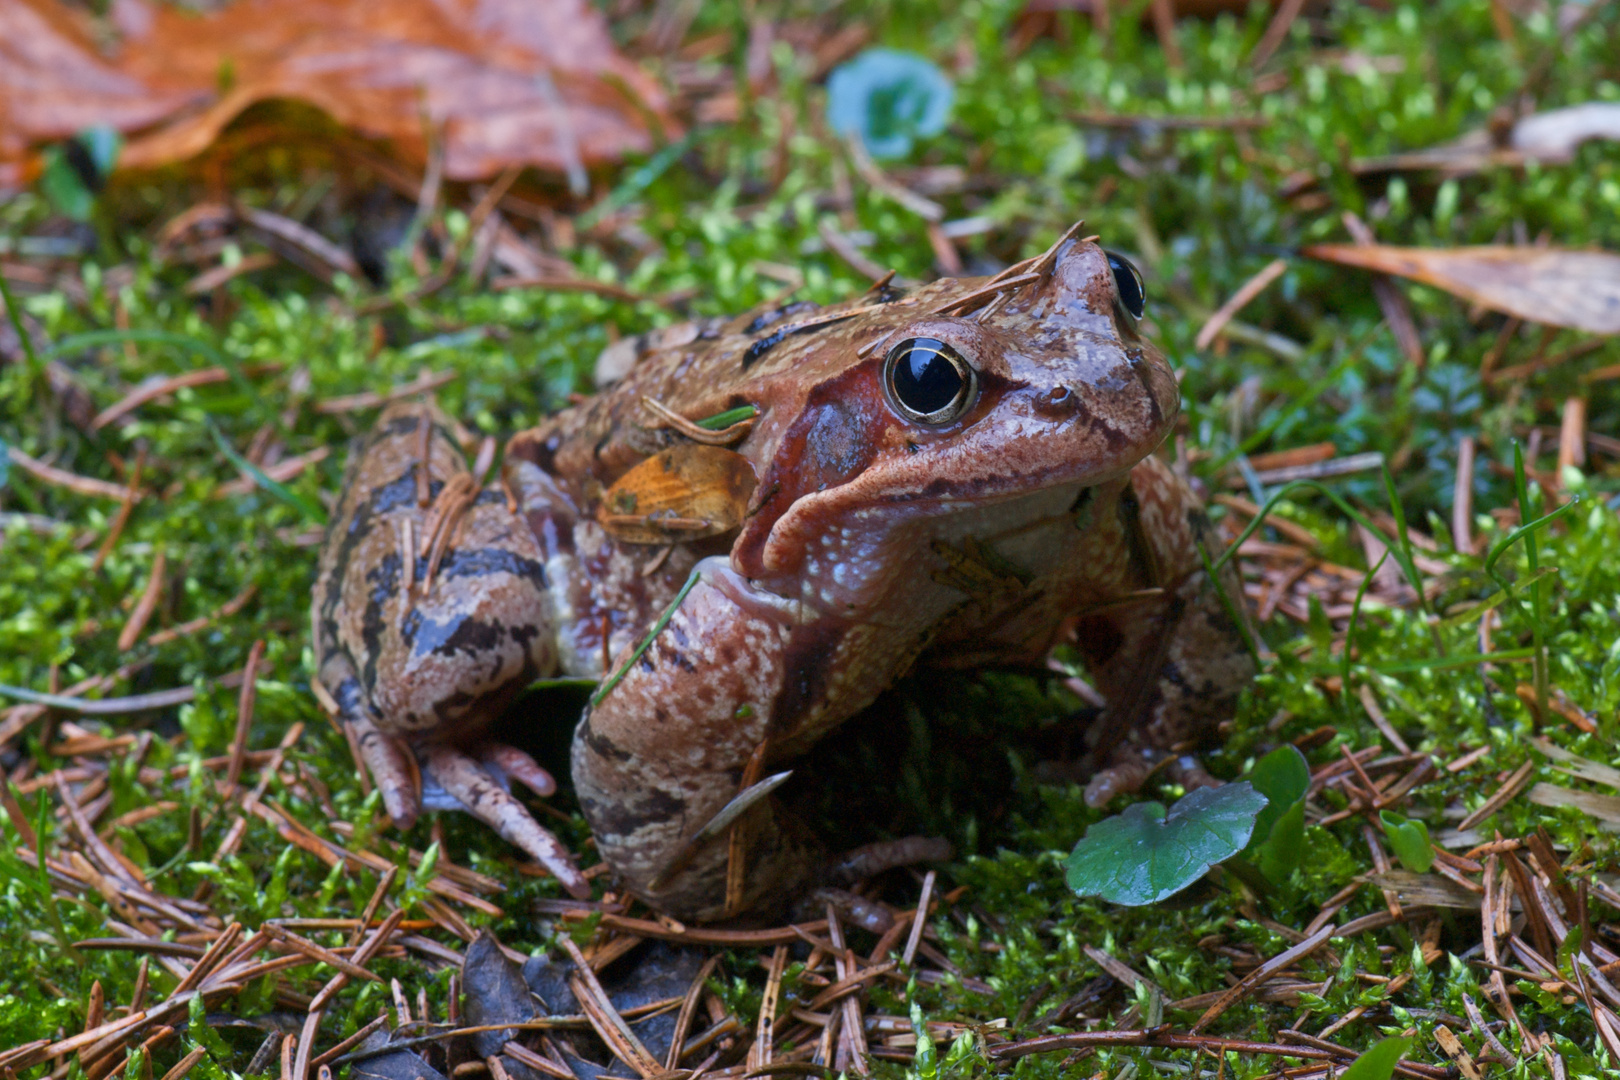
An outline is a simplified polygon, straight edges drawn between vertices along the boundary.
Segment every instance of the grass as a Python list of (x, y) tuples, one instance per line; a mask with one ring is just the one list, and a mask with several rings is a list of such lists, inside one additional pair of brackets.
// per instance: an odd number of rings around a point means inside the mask
[[(1316, 537), (1320, 559), (1355, 570), (1346, 593), (1260, 627), (1267, 663), (1209, 768), (1231, 778), (1276, 744), (1330, 726), (1313, 767), (1385, 739), (1349, 687), (1368, 686), (1401, 737), (1442, 764), (1480, 746), (1487, 754), (1459, 773), (1440, 769), (1397, 810), (1442, 832), (1527, 761), (1535, 778), (1567, 784), (1526, 742), (1533, 732), (1593, 761), (1610, 763), (1620, 728), (1620, 470), (1611, 456), (1560, 478), (1550, 466), (1562, 402), (1584, 397), (1590, 431), (1617, 430), (1615, 382), (1581, 377), (1620, 361), (1615, 340), (1526, 376), (1494, 380), (1480, 373), (1565, 353), (1586, 339), (1570, 331), (1514, 330), (1429, 287), (1402, 286), (1423, 337), (1425, 364), (1407, 363), (1360, 273), (1297, 259), (1211, 351), (1192, 347), (1203, 319), (1273, 257), (1344, 236), (1340, 213), (1355, 211), (1388, 243), (1451, 245), (1547, 236), (1554, 244), (1620, 249), (1620, 150), (1589, 141), (1570, 163), (1444, 179), (1422, 174), (1356, 178), (1346, 162), (1456, 138), (1528, 89), (1539, 108), (1620, 98), (1612, 7), (1563, 38), (1549, 13), (1514, 18), (1514, 40), (1500, 38), (1486, 0), (1334, 5), (1321, 20), (1296, 24), (1259, 92), (1245, 59), (1265, 29), (1265, 12), (1178, 24), (1184, 68), (1171, 68), (1147, 24), (1117, 14), (1106, 38), (1066, 11), (1020, 55), (1009, 55), (1016, 5), (917, 1), (864, 10), (876, 41), (929, 54), (957, 81), (954, 122), (893, 172), (917, 184), (917, 167), (962, 167), (965, 182), (940, 197), (951, 218), (985, 217), (991, 229), (959, 242), (968, 269), (997, 267), (1041, 249), (1076, 216), (1145, 270), (1153, 335), (1184, 374), (1182, 435), (1212, 490), (1244, 456), (1331, 440), (1340, 455), (1380, 451), (1391, 468), (1250, 495), (1283, 521)], [(72, 842), (52, 787), (26, 783), (55, 769), (104, 768), (110, 838), (163, 896), (196, 896), (251, 929), (266, 919), (356, 914), (378, 886), (378, 870), (336, 870), (252, 814), (234, 854), (217, 856), (242, 800), (219, 792), (202, 760), (231, 752), (238, 693), (213, 681), (266, 641), (247, 746), (264, 750), (306, 725), (263, 797), (319, 835), (386, 854), (400, 870), (389, 899), (416, 919), (431, 897), (311, 696), (307, 604), (322, 505), (340, 483), (344, 445), (373, 414), (317, 412), (316, 403), (410, 381), (424, 368), (456, 372), (439, 401), (476, 431), (504, 437), (565, 403), (614, 334), (750, 307), (781, 291), (770, 263), (803, 271), (803, 299), (837, 300), (869, 284), (823, 243), (818, 225), (871, 234), (866, 255), (915, 279), (936, 273), (921, 218), (858, 180), (841, 206), (849, 168), (820, 123), (823, 93), (793, 50), (778, 42), (770, 91), (744, 94), (738, 123), (695, 128), (676, 150), (595, 178), (608, 197), (578, 221), (577, 272), (650, 299), (632, 302), (584, 292), (491, 290), (461, 275), (425, 297), (407, 260), (392, 263), (391, 304), (360, 315), (373, 289), (342, 278), (328, 289), (284, 263), (197, 299), (181, 291), (198, 268), (154, 258), (156, 226), (203, 191), (185, 171), (122, 180), (101, 199), (102, 235), (19, 301), (46, 348), (0, 366), (0, 441), (65, 470), (123, 484), (141, 453), (143, 498), (98, 567), (119, 504), (40, 482), (15, 464), (0, 479), (0, 509), (60, 523), (37, 531), (19, 521), (0, 540), (0, 683), (43, 692), (134, 664), (104, 695), (196, 686), (195, 701), (138, 718), (76, 721), (86, 734), (132, 733), (143, 742), (85, 760), (52, 752), (79, 733), (60, 718), (11, 738), (0, 761), (22, 783), (0, 856), (0, 1047), (82, 1030), (95, 985), (109, 1004), (130, 1002), (139, 976), (134, 954), (79, 947), (120, 911), (98, 892), (67, 893), (21, 855), (26, 821), (46, 852)], [(1077, 704), (1059, 685), (993, 674), (905, 681), (881, 707), (896, 723), (820, 752), (819, 815), (899, 790), (901, 826), (950, 835), (963, 855), (943, 876), (966, 897), (935, 924), (943, 951), (968, 979), (873, 989), (869, 1010), (977, 1025), (1005, 1017), (1031, 1036), (1036, 1018), (1102, 972), (1088, 946), (1120, 959), (1176, 1000), (1221, 989), (1235, 955), (1273, 956), (1372, 861), (1356, 815), (1307, 828), (1302, 870), (1264, 896), (1220, 875), (1153, 909), (1124, 909), (1077, 898), (1064, 886), (1062, 858), (1098, 815), (1071, 786), (1041, 782), (1039, 745)], [(1411, 1030), (1414, 1060), (1446, 1064), (1433, 1032), (1448, 1023), (1478, 1055), (1463, 995), (1489, 1010), (1476, 913), (1440, 911), (1430, 962), (1413, 923), (1338, 939), (1299, 968), (1311, 988), (1283, 1001), (1241, 1000), (1218, 1018), (1214, 1033), (1259, 1041), (1366, 1009), (1334, 1038), (1356, 1049)], [(502, 917), (458, 910), (525, 953), (563, 931), (529, 913), (552, 884), (516, 873), (505, 845), (468, 820), (443, 816), (400, 839), (500, 880)], [(148, 1064), (159, 1071), (201, 1045), (195, 1077), (240, 1074), (264, 1035), (217, 1022), (297, 1008), (267, 975), (228, 999), (199, 1003)], [(339, 239), (360, 217), (342, 186), (308, 206), (323, 161), (284, 154), (227, 169), (239, 198), (285, 213), (301, 209)], [(1586, 1005), (1530, 980), (1512, 981), (1519, 1016), (1574, 1077), (1610, 1072)], [(1614, 836), (1576, 808), (1535, 805), (1519, 796), (1477, 828), (1519, 838), (1544, 828), (1570, 865), (1600, 876), (1616, 872)], [(218, 363), (230, 377), (143, 405), (125, 423), (86, 433), (43, 364), (59, 360), (98, 410), (144, 380)], [(242, 610), (190, 635), (120, 651), (116, 640), (161, 551), (169, 567), (152, 628), (185, 623), (254, 590)], [(333, 451), (294, 477), (219, 498), (255, 440), (277, 439), (287, 455)], [(1215, 1067), (1191, 1052), (1106, 1047), (1077, 1066), (1108, 1077)], [(1381, 528), (1401, 577), (1433, 588), (1433, 622), (1370, 569), (1355, 524)], [(1461, 437), (1480, 447), (1472, 486), (1480, 551), (1456, 551), (1450, 526)], [(344, 989), (319, 1032), (324, 1047), (365, 1025), (389, 999), (386, 982)], [(909, 1066), (922, 1075), (967, 1075), (989, 1069), (983, 1040), (964, 1030)], [(1261, 117), (1255, 128), (1095, 128), (1072, 117), (1097, 114)], [(751, 951), (734, 951), (716, 990), (747, 1021), (763, 984)], [(407, 955), (377, 959), (375, 971), (442, 1004), (448, 976)], [(4, 236), (65, 231), (40, 197), (23, 192), (0, 209)], [(739, 7), (705, 7), (693, 32), (733, 32), (722, 68), (740, 66), (749, 16)], [(1499, 615), (1490, 670), (1478, 664), (1480, 604)], [(1031, 1078), (1064, 1072), (1055, 1053), (996, 1066)], [(1152, 1015), (1164, 1002), (1126, 989), (1105, 1010)], [(1271, 1059), (1229, 1053), (1219, 1067), (1238, 1077), (1265, 1075)], [(1385, 908), (1369, 883), (1336, 916), (1341, 923)], [(564, 747), (578, 697), (544, 698)], [(446, 243), (466, 235), (467, 214), (452, 208), (438, 217)], [(1550, 707), (1560, 694), (1592, 719), (1584, 733)], [(150, 1000), (163, 1000), (178, 980), (153, 961)], [(1549, 1055), (1526, 1055), (1514, 1074), (1554, 1076)], [(1315, 801), (1325, 816), (1350, 805), (1330, 786)], [(577, 849), (587, 834), (577, 814), (560, 831)], [(332, 973), (294, 975), (306, 995)], [(1432, 552), (1412, 548), (1410, 529), (1434, 539)], [(1620, 920), (1594, 900), (1594, 925)], [(261, 122), (298, 124), (269, 108)]]

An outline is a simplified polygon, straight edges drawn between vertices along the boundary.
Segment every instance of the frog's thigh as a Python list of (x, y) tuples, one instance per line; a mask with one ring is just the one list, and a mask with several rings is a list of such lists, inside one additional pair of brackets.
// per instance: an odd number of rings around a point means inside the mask
[[(1137, 465), (1131, 476), (1141, 541), (1146, 547), (1164, 597), (1158, 600), (1121, 607), (1108, 614), (1106, 634), (1079, 642), (1110, 705), (1105, 736), (1116, 740), (1113, 750), (1103, 756), (1115, 766), (1097, 775), (1086, 796), (1095, 806), (1139, 785), (1152, 763), (1174, 749), (1208, 740), (1220, 722), (1232, 716), (1239, 695), (1253, 678), (1254, 666), (1242, 634), (1205, 570), (1197, 547), (1201, 540), (1208, 551), (1212, 543), (1202, 508), (1195, 496), (1163, 463), (1152, 457)], [(1230, 564), (1221, 574), (1221, 586), (1242, 615), (1241, 584)]]
[(379, 616), (372, 625), (378, 652), (372, 695), (394, 732), (464, 739), (496, 714), (513, 693), (534, 679), (554, 673), (556, 665), (555, 643), (542, 556), (528, 525), (507, 509), (504, 495), (494, 487), (480, 493), (459, 524), (454, 543), (435, 566), (418, 550), (410, 583), (389, 574), (378, 575), (368, 598)]
[[(750, 597), (747, 585), (718, 557), (699, 564), (700, 578), (648, 649), (580, 722), (573, 744), (572, 773), (580, 802), (603, 856), (634, 894), (681, 919), (712, 920), (726, 916), (727, 834), (694, 845), (694, 838), (739, 792), (746, 764), (770, 731), (771, 708), (783, 685), (786, 644), (791, 624), (788, 614), (765, 598)], [(765, 801), (745, 814), (748, 843), (745, 873), (736, 910), (756, 909), (764, 898), (790, 896), (808, 882), (812, 859), (775, 806)], [(628, 656), (621, 652), (609, 670), (619, 671)]]

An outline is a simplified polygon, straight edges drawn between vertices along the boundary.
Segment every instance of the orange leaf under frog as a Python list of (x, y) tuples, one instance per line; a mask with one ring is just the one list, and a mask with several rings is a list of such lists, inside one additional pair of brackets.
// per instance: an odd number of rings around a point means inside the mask
[(646, 459), (615, 482), (605, 495), (597, 513), (597, 520), (616, 540), (637, 544), (664, 544), (702, 539), (724, 534), (741, 526), (758, 479), (752, 466), (742, 454), (720, 447), (690, 442), (671, 447)]

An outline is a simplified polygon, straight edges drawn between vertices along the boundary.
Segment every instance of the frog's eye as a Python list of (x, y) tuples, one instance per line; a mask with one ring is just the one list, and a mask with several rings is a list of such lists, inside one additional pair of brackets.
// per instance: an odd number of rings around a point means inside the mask
[(886, 392), (891, 403), (900, 414), (913, 422), (933, 426), (951, 423), (967, 412), (977, 395), (977, 376), (974, 370), (953, 347), (936, 338), (920, 337), (902, 340), (887, 353), (884, 372)]
[(1118, 295), (1124, 307), (1136, 318), (1142, 318), (1145, 310), (1145, 291), (1142, 277), (1136, 267), (1128, 260), (1114, 252), (1105, 252), (1109, 266), (1114, 275)]

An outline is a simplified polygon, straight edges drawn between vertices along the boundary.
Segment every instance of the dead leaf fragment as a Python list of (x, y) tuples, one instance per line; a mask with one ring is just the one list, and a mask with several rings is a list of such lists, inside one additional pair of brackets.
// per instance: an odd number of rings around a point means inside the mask
[(1521, 166), (1532, 160), (1547, 164), (1566, 164), (1572, 161), (1579, 146), (1590, 139), (1620, 140), (1620, 102), (1591, 102), (1520, 117), (1506, 132), (1494, 132), (1487, 128), (1474, 129), (1453, 140), (1418, 150), (1353, 161), (1350, 169), (1357, 174), (1433, 169), (1452, 176), (1475, 173), (1494, 166)]
[(1303, 247), (1302, 254), (1326, 261), (1409, 278), (1444, 290), (1469, 301), (1525, 320), (1610, 335), (1620, 333), (1620, 256), (1606, 252), (1490, 245), (1454, 248), (1410, 248), (1381, 245), (1322, 244)]
[(1532, 803), (1555, 808), (1572, 807), (1610, 825), (1620, 825), (1620, 798), (1565, 787), (1545, 782), (1539, 782), (1530, 791), (1528, 797)]

